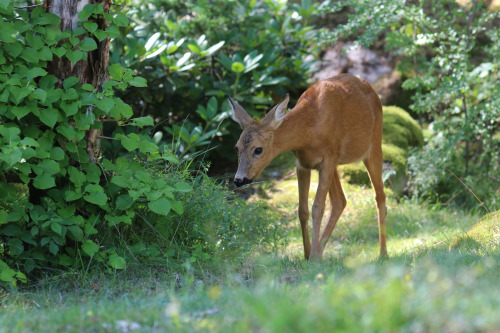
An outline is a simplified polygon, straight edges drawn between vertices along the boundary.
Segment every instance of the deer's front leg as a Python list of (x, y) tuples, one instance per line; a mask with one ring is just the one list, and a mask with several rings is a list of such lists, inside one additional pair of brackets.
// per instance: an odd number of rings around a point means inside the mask
[(315, 259), (321, 259), (323, 251), (320, 242), (320, 235), (322, 218), (324, 214), (326, 197), (330, 187), (334, 172), (335, 168), (328, 163), (324, 162), (319, 171), (319, 182), (313, 206), (312, 211), (313, 226), (312, 245), (311, 257)]
[(299, 202), (298, 213), (301, 226), (303, 241), (305, 259), (309, 259), (311, 251), (311, 245), (309, 237), (308, 223), (309, 217), (308, 198), (309, 194), (310, 182), (311, 170), (303, 168), (297, 165), (298, 190), (299, 192)]

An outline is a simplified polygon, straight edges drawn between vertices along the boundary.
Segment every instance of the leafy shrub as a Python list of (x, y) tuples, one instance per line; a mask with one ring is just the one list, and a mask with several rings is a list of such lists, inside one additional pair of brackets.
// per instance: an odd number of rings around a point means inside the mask
[[(269, 251), (274, 250), (285, 242), (284, 228), (279, 226), (279, 219), (274, 212), (259, 204), (248, 204), (231, 193), (221, 184), (202, 174), (188, 181), (192, 186), (194, 190), (182, 194), (180, 198), (184, 204), (184, 212), (181, 216), (171, 215), (160, 218), (152, 213), (147, 209), (143, 209), (139, 213), (151, 228), (144, 229), (144, 223), (136, 223), (131, 228), (135, 231), (131, 234), (132, 244), (142, 244), (133, 248), (133, 252), (137, 255), (148, 256), (150, 260), (159, 261), (166, 257), (182, 263), (187, 260), (191, 262), (199, 261), (203, 262), (212, 261), (220, 257), (245, 256), (258, 245), (261, 249)], [(173, 174), (156, 174), (157, 178), (174, 179), (180, 175)], [(133, 235), (137, 235), (137, 240)]]
[[(319, 49), (312, 43), (316, 31), (306, 23), (320, 5), (305, 1), (299, 6), (276, 2), (224, 2), (221, 6), (183, 1), (138, 2), (128, 13), (134, 20), (129, 22), (125, 15), (108, 13), (101, 4), (88, 5), (78, 14), (80, 21), (75, 31), (59, 31), (60, 20), (56, 15), (44, 12), (41, 6), (16, 8), (10, 3), (0, 4), (3, 32), (0, 36), (0, 86), (0, 125), (0, 165), (4, 171), (0, 187), (2, 199), (0, 206), (0, 283), (12, 283), (45, 267), (83, 267), (91, 262), (103, 263), (114, 269), (122, 269), (128, 256), (123, 247), (136, 251), (141, 245), (127, 239), (138, 220), (137, 212), (150, 217), (183, 215), (184, 205), (178, 197), (191, 190), (191, 185), (180, 180), (166, 179), (150, 171), (162, 164), (168, 168), (179, 162), (176, 155), (184, 157), (197, 151), (215, 137), (228, 134), (224, 121), (226, 96), (231, 93), (236, 99), (250, 101), (256, 109), (271, 101), (271, 95), (282, 95), (281, 85), (286, 84), (297, 89), (305, 83), (313, 62), (304, 58)], [(50, 62), (58, 60), (73, 65), (97, 57), (87, 53), (101, 51), (107, 37), (114, 40), (112, 55), (115, 63), (108, 68), (110, 80), (99, 86), (81, 82), (74, 76), (63, 77), (60, 81), (50, 72)], [(254, 224), (266, 214), (252, 214), (248, 225), (234, 227), (228, 214), (225, 221), (230, 224), (217, 247), (202, 238), (203, 229), (191, 222), (180, 235), (194, 235), (192, 243), (178, 239), (179, 244), (188, 244), (187, 254), (232, 247), (231, 237), (240, 240), (239, 233), (256, 236), (266, 243), (263, 231)], [(150, 114), (165, 124), (164, 128), (144, 129), (154, 124)], [(89, 145), (92, 140), (105, 157), (99, 160), (99, 151), (90, 152)], [(173, 217), (162, 227), (168, 229), (178, 219)], [(132, 119), (133, 107), (140, 111), (140, 117)], [(135, 71), (140, 71), (147, 79), (135, 77)], [(130, 85), (138, 89), (121, 94)], [(233, 13), (240, 19), (235, 22), (227, 13)], [(172, 135), (172, 140), (163, 139), (165, 133)], [(178, 127), (177, 122), (185, 118), (189, 119)], [(232, 213), (238, 221), (241, 214)], [(217, 228), (216, 237), (222, 237)], [(99, 25), (106, 21), (111, 25)]]
[(399, 57), (398, 69), (406, 79), (402, 88), (415, 91), (410, 108), (431, 122), (434, 137), (429, 140), (430, 146), (418, 153), (413, 160), (412, 175), (415, 187), (426, 200), (448, 201), (457, 195), (457, 204), (471, 206), (468, 194), (457, 194), (461, 191), (448, 176), (447, 168), (477, 188), (481, 187), (483, 198), (494, 202), (498, 171), (500, 164), (499, 140), (495, 135), (499, 130), (500, 81), (498, 77), (498, 56), (500, 49), (499, 11), (488, 11), (483, 2), (476, 1), (465, 4), (450, 0), (426, 1), (411, 3), (395, 0), (374, 2), (362, 0), (346, 0), (341, 4), (351, 6), (353, 13), (349, 16), (349, 23), (332, 31), (332, 39), (356, 35), (360, 44), (368, 46), (384, 35), (386, 50)]
[(298, 94), (307, 87), (309, 74), (314, 70), (315, 56), (326, 41), (320, 38), (320, 31), (311, 25), (311, 18), (331, 9), (326, 2), (321, 4), (304, 1), (299, 5), (280, 1), (222, 1), (215, 4), (204, 1), (151, 1), (137, 0), (127, 13), (133, 18), (130, 25), (122, 30), (122, 38), (115, 39), (112, 52), (113, 61), (134, 69), (149, 82), (149, 89), (130, 89), (121, 97), (142, 113), (152, 115), (167, 126), (154, 128), (162, 144), (169, 144), (181, 156), (191, 155), (203, 149), (208, 142), (222, 144), (224, 148), (210, 152), (216, 161), (235, 160), (232, 147), (237, 138), (238, 125), (227, 119), (230, 109), (227, 100), (227, 95), (244, 103), (251, 114), (257, 116), (288, 91)]
[[(426, 144), (422, 149), (414, 151), (408, 158), (408, 166), (410, 177), (410, 185), (412, 190), (417, 197), (434, 202), (450, 203), (451, 202), (460, 207), (472, 208), (478, 210), (483, 210), (482, 204), (474, 197), (476, 196), (491, 210), (497, 209), (500, 199), (498, 189), (498, 178), (492, 173), (475, 174), (471, 170), (467, 171), (465, 162), (462, 156), (451, 153), (448, 139), (443, 132), (437, 131), (434, 126), (430, 126)], [(473, 194), (461, 183), (462, 180), (474, 193)], [(464, 142), (459, 148), (464, 148)], [(482, 168), (479, 164), (476, 168)], [(454, 173), (460, 180), (453, 175)]]
[[(0, 51), (0, 166), (2, 173), (0, 184), (0, 284), (14, 283), (18, 280), (25, 281), (25, 274), (48, 267), (81, 267), (90, 262), (101, 262), (114, 269), (125, 268), (125, 261), (105, 239), (100, 239), (99, 230), (107, 229), (118, 233), (121, 225), (131, 224), (138, 206), (146, 204), (154, 213), (166, 216), (172, 210), (181, 215), (183, 206), (176, 198), (177, 193), (192, 190), (188, 184), (153, 179), (138, 161), (122, 158), (112, 161), (106, 158), (93, 160), (100, 155), (90, 145), (102, 138), (103, 122), (133, 126), (135, 133), (129, 128), (111, 138), (122, 148), (151, 163), (178, 162), (176, 157), (169, 151), (160, 152), (142, 127), (153, 125), (152, 117), (132, 118), (132, 108), (114, 95), (114, 89), (126, 89), (129, 85), (145, 87), (145, 80), (134, 76), (133, 72), (116, 64), (109, 67), (110, 80), (98, 86), (83, 82), (77, 77), (68, 75), (61, 81), (49, 72), (53, 60), (66, 61), (70, 67), (87, 59), (88, 52), (98, 51), (98, 44), (117, 35), (117, 26), (127, 25), (127, 17), (106, 12), (101, 4), (87, 5), (79, 14), (80, 21), (77, 28), (71, 31), (60, 31), (60, 19), (57, 15), (45, 12), (41, 6), (16, 8), (10, 3), (1, 2), (0, 8), (2, 29)], [(113, 23), (107, 27), (97, 25), (106, 21)]]

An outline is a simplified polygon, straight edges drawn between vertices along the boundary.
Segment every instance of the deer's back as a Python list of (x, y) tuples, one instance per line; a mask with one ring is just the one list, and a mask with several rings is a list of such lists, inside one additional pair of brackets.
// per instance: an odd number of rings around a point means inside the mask
[(308, 126), (307, 152), (303, 152), (303, 158), (313, 158), (317, 160), (323, 156), (333, 156), (339, 164), (351, 163), (363, 159), (370, 151), (372, 144), (381, 144), (382, 132), (382, 109), (379, 97), (368, 82), (349, 74), (341, 74), (326, 80), (319, 81), (312, 85), (299, 99), (296, 108), (309, 121), (304, 121), (304, 126)]

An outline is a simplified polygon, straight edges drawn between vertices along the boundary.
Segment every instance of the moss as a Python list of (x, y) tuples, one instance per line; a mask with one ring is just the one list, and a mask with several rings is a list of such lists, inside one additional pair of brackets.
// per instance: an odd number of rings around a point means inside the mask
[(392, 144), (406, 150), (410, 147), (419, 147), (423, 146), (424, 141), (421, 127), (419, 125), (405, 110), (395, 106), (383, 106), (383, 143), (388, 144)]
[(355, 163), (338, 166), (340, 167), (338, 169), (341, 176), (346, 178), (349, 183), (354, 184), (358, 184), (369, 185), (370, 183), (369, 177), (366, 169), (362, 161)]
[(399, 173), (404, 173), (406, 169), (407, 163), (406, 159), (407, 157), (407, 151), (395, 145), (391, 144), (387, 144), (383, 143), (382, 145), (383, 155), (384, 162), (389, 162), (395, 170)]
[[(407, 152), (401, 148), (391, 144), (382, 144), (384, 162), (392, 164), (391, 165), (398, 174), (404, 174), (407, 166), (406, 162)], [(370, 185), (370, 182), (368, 174), (363, 162), (356, 163), (339, 166), (339, 170), (344, 177), (348, 178), (349, 183), (354, 184), (359, 184)]]
[(500, 219), (500, 211), (496, 211), (485, 216), (473, 226), (470, 230), (454, 239), (450, 244), (450, 249), (462, 249), (483, 251), (489, 249), (495, 249), (500, 244), (500, 229), (499, 225)]

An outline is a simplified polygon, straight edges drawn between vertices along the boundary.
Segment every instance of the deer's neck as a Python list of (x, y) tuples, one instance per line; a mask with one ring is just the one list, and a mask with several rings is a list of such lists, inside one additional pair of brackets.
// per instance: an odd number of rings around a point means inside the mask
[(310, 136), (310, 126), (311, 120), (308, 118), (304, 109), (297, 106), (290, 111), (284, 119), (281, 125), (274, 131), (274, 154), (275, 156), (282, 152), (290, 150), (294, 150), (296, 151), (301, 150), (306, 146)]

